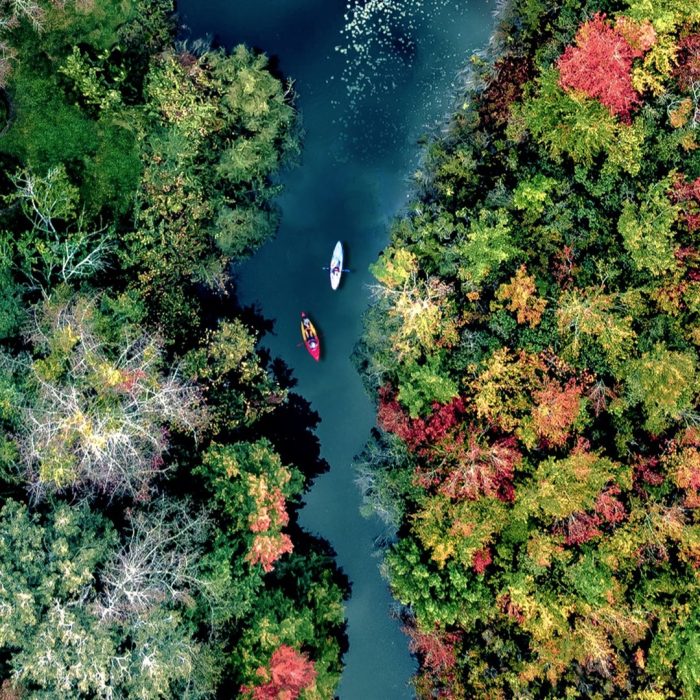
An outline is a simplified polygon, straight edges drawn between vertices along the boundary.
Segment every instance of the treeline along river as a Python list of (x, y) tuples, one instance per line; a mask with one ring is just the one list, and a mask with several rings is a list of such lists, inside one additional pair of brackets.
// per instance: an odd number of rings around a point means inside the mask
[[(419, 136), (430, 131), (452, 107), (462, 70), (472, 52), (486, 46), (492, 23), (493, 4), (486, 0), (315, 0), (182, 0), (177, 7), (190, 40), (207, 36), (228, 48), (242, 42), (268, 53), (276, 70), (293, 79), (305, 134), (301, 164), (282, 175), (283, 193), (278, 200), (283, 220), (277, 237), (237, 271), (240, 301), (259, 304), (263, 315), (275, 321), (274, 331), (263, 343), (293, 370), (298, 390), (322, 417), (317, 433), (330, 471), (317, 479), (300, 514), (301, 525), (329, 541), (353, 587), (347, 610), (349, 647), (338, 695), (343, 700), (391, 700), (412, 697), (408, 681), (415, 668), (398, 621), (390, 616), (391, 600), (374, 555), (374, 542), (384, 534), (381, 522), (360, 516), (360, 496), (355, 486), (352, 459), (361, 449), (375, 421), (374, 409), (350, 360), (352, 350), (360, 335), (362, 314), (368, 303), (371, 278), (367, 270), (387, 241), (387, 227), (406, 202), (412, 172), (419, 164)], [(319, 330), (323, 352), (319, 365), (299, 346), (300, 311), (307, 311)], [(347, 272), (338, 291), (332, 292), (326, 270), (336, 240), (345, 244)]]

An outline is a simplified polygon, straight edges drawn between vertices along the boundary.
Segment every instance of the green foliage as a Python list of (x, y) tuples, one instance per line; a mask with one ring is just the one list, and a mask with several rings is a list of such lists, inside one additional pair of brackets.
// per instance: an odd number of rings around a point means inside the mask
[(675, 627), (670, 639), (664, 636), (665, 644), (662, 648), (657, 638), (652, 644), (649, 654), (649, 665), (647, 672), (650, 677), (665, 675), (665, 667), (672, 664), (677, 665), (679, 678), (682, 690), (682, 696), (695, 700), (700, 696), (700, 676), (698, 672), (700, 656), (700, 621), (696, 610), (689, 617), (684, 610), (683, 623)]
[(638, 359), (630, 361), (626, 375), (627, 401), (633, 405), (641, 402), (645, 416), (644, 428), (656, 434), (664, 430), (690, 412), (696, 399), (696, 358), (695, 354), (670, 351), (659, 343), (652, 351), (644, 353)]
[(672, 228), (677, 216), (677, 207), (670, 202), (667, 195), (671, 185), (668, 180), (664, 180), (650, 187), (639, 206), (631, 202), (624, 203), (618, 225), (618, 229), (623, 239), (626, 248), (638, 270), (644, 270), (656, 277), (669, 273), (678, 265), (675, 256), (674, 234)]
[(43, 698), (59, 695), (74, 698), (90, 695), (107, 698), (111, 693), (133, 694), (137, 697), (164, 698), (173, 696), (193, 698), (207, 695), (212, 683), (211, 652), (204, 653), (177, 611), (156, 606), (144, 614), (117, 618), (99, 614), (101, 602), (98, 578), (102, 569), (113, 555), (117, 537), (111, 523), (85, 506), (59, 505), (44, 517), (28, 513), (26, 506), (8, 500), (0, 513), (0, 601), (4, 613), (0, 622), (0, 639), (19, 683), (35, 689), (29, 697)]
[(303, 557), (295, 554), (279, 564), (275, 574), (279, 587), (262, 592), (248, 627), (232, 652), (231, 657), (234, 667), (239, 669), (240, 682), (247, 684), (259, 681), (258, 669), (266, 664), (272, 653), (282, 644), (311, 650), (317, 673), (315, 693), (307, 696), (311, 700), (321, 700), (332, 695), (340, 677), (339, 648), (333, 638), (344, 623), (341, 589), (330, 575), (327, 557), (312, 553)]
[(195, 473), (201, 476), (212, 494), (213, 501), (229, 523), (228, 532), (234, 535), (248, 530), (260, 511), (268, 508), (264, 501), (271, 493), (280, 492), (289, 497), (300, 490), (300, 473), (285, 467), (269, 441), (263, 439), (254, 443), (242, 442), (229, 445), (212, 445), (203, 456), (203, 465), (196, 468)]
[(207, 333), (200, 348), (190, 351), (185, 357), (186, 370), (192, 378), (206, 386), (212, 412), (210, 428), (214, 433), (228, 432), (242, 425), (249, 426), (271, 411), (286, 398), (286, 394), (269, 375), (262, 366), (259, 356), (255, 352), (256, 338), (240, 320), (223, 321), (216, 330)]
[(59, 73), (63, 74), (71, 81), (85, 103), (97, 107), (99, 111), (109, 111), (122, 106), (122, 97), (118, 88), (126, 77), (126, 71), (122, 68), (113, 78), (113, 86), (106, 73), (108, 67), (105, 60), (109, 57), (109, 53), (105, 51), (98, 56), (98, 61), (93, 62), (75, 45), (63, 65), (59, 69)]
[(294, 118), (290, 92), (266, 70), (266, 58), (239, 46), (230, 56), (221, 51), (204, 53), (200, 58), (186, 52), (163, 51), (152, 63), (144, 87), (149, 136), (144, 139), (141, 153), (144, 169), (139, 195), (135, 230), (126, 236), (126, 247), (120, 254), (122, 263), (137, 280), (135, 285), (159, 318), (169, 319), (166, 334), (175, 338), (200, 314), (195, 301), (197, 283), (204, 283), (215, 289), (223, 289), (227, 259), (247, 256), (274, 232), (278, 219), (268, 200), (279, 190), (271, 183), (270, 176), (295, 149)]
[[(615, 146), (620, 128), (607, 109), (597, 101), (582, 95), (565, 92), (559, 85), (559, 73), (554, 69), (549, 69), (542, 72), (537, 81), (537, 90), (535, 95), (526, 100), (520, 108), (519, 115), (524, 127), (529, 131), (537, 142), (543, 146), (550, 157), (559, 163), (566, 155), (576, 162), (590, 167), (601, 152), (609, 151)], [(511, 135), (516, 136), (516, 132), (511, 129)]]
[(21, 303), (21, 291), (14, 278), (12, 262), (13, 254), (13, 246), (9, 233), (0, 232), (0, 341), (15, 335), (20, 327), (24, 313)]
[[(242, 259), (274, 232), (277, 224), (275, 172), (298, 150), (292, 88), (272, 74), (264, 56), (239, 46), (233, 53), (171, 46), (176, 26), (171, 0), (0, 3), (1, 45), (0, 84), (6, 81), (11, 124), (0, 140), (4, 173), (0, 183), (0, 428), (0, 478), (3, 490), (0, 519), (0, 645), (4, 676), (0, 695), (16, 694), (33, 699), (104, 697), (199, 699), (236, 691), (242, 682), (253, 682), (282, 642), (308, 653), (316, 673), (313, 698), (331, 697), (340, 674), (344, 583), (326, 557), (295, 528), (295, 543), (285, 530), (303, 481), (297, 468), (285, 467), (258, 423), (288, 397), (256, 351), (257, 336), (230, 311), (216, 323), (202, 309), (230, 290), (228, 258)], [(7, 495), (27, 492), (39, 509), (34, 513)], [(117, 519), (88, 509), (88, 500)]]
[(441, 372), (439, 358), (432, 355), (424, 365), (411, 364), (404, 369), (405, 375), (399, 382), (398, 400), (408, 409), (410, 417), (415, 418), (429, 410), (433, 403), (445, 404), (458, 395), (457, 386), (453, 380)]
[(493, 211), (481, 208), (478, 218), (473, 218), (463, 240), (456, 245), (456, 252), (461, 261), (457, 273), (460, 279), (466, 282), (477, 284), (481, 283), (487, 276), (498, 269), (500, 265), (517, 255), (518, 249), (512, 239), (510, 222), (507, 213), (502, 210)]
[(538, 173), (536, 176), (529, 180), (521, 181), (513, 193), (513, 206), (518, 210), (523, 211), (527, 221), (533, 222), (542, 215), (553, 202), (550, 195), (558, 184), (556, 180)]

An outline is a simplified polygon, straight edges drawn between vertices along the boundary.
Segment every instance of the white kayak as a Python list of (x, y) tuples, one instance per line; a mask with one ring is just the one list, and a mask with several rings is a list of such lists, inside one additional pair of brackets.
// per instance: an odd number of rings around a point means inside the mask
[(332, 289), (336, 290), (339, 285), (343, 268), (343, 248), (341, 243), (339, 240), (335, 246), (330, 265), (330, 280)]

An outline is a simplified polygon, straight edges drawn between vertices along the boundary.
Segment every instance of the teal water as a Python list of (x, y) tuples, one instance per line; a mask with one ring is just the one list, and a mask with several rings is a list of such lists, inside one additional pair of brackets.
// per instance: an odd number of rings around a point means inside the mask
[[(381, 521), (360, 516), (360, 496), (354, 484), (353, 457), (360, 452), (374, 423), (374, 409), (351, 363), (350, 354), (361, 333), (361, 316), (369, 301), (371, 277), (366, 269), (387, 242), (389, 221), (403, 210), (419, 155), (418, 138), (452, 109), (457, 75), (473, 51), (484, 47), (491, 32), (493, 1), (482, 0), (181, 0), (177, 7), (192, 39), (207, 35), (227, 47), (243, 42), (264, 50), (283, 74), (294, 78), (305, 132), (302, 164), (282, 174), (282, 224), (277, 238), (236, 271), (241, 302), (258, 303), (265, 317), (275, 319), (275, 332), (263, 340), (274, 356), (280, 356), (299, 380), (295, 390), (309, 400), (322, 419), (317, 432), (330, 471), (317, 479), (299, 515), (302, 526), (328, 540), (337, 553), (338, 562), (352, 582), (352, 595), (347, 605), (349, 649), (338, 694), (341, 700), (398, 700), (414, 697), (408, 682), (416, 667), (398, 622), (391, 614), (392, 603), (375, 554), (375, 540), (385, 534)], [(322, 343), (321, 363), (316, 363), (299, 344), (300, 311), (307, 311), (319, 330)], [(336, 240), (344, 242), (349, 273), (344, 275), (340, 290), (332, 292), (326, 270)]]

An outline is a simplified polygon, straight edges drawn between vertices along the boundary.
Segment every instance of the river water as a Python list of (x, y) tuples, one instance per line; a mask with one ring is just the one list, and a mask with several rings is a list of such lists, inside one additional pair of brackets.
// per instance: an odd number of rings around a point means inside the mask
[[(283, 215), (278, 236), (236, 272), (241, 303), (258, 303), (265, 317), (275, 319), (275, 332), (262, 342), (291, 368), (298, 381), (296, 389), (322, 417), (317, 433), (330, 471), (317, 479), (300, 513), (300, 525), (331, 542), (340, 565), (352, 582), (352, 594), (347, 606), (349, 649), (338, 694), (341, 700), (399, 700), (413, 697), (408, 681), (416, 668), (397, 620), (390, 615), (392, 603), (374, 551), (374, 541), (385, 533), (381, 522), (360, 516), (360, 496), (355, 486), (352, 460), (361, 450), (375, 421), (374, 409), (349, 358), (361, 332), (361, 316), (368, 303), (371, 278), (367, 269), (387, 242), (389, 222), (404, 208), (419, 155), (418, 138), (452, 109), (458, 73), (473, 51), (484, 48), (492, 27), (493, 0), (179, 0), (178, 9), (192, 39), (207, 36), (228, 48), (242, 42), (265, 51), (277, 69), (294, 78), (305, 133), (301, 165), (282, 174), (283, 193), (278, 200)], [(321, 363), (316, 363), (299, 344), (300, 311), (306, 311), (317, 326), (322, 345)], [(347, 272), (337, 292), (330, 289), (327, 267), (336, 240), (344, 242)]]

